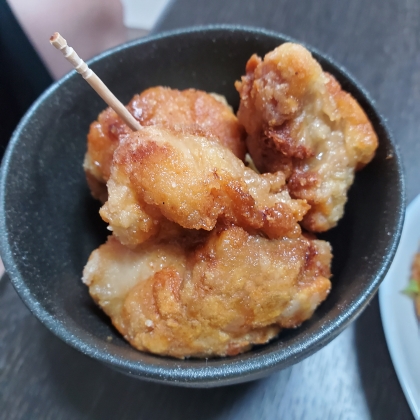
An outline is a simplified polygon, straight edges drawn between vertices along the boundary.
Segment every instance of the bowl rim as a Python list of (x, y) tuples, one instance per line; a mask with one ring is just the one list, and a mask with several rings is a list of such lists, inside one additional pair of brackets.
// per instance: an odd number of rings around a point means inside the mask
[(256, 379), (269, 373), (275, 368), (285, 368), (304, 359), (331, 341), (353, 321), (357, 318), (373, 297), (390, 266), (396, 251), (401, 235), (405, 212), (405, 186), (403, 167), (399, 151), (385, 118), (378, 112), (375, 103), (367, 92), (351, 74), (327, 55), (309, 45), (281, 33), (252, 26), (220, 24), (195, 26), (173, 30), (151, 35), (119, 45), (104, 52), (86, 62), (91, 65), (121, 50), (171, 37), (200, 32), (247, 32), (251, 36), (260, 35), (278, 38), (280, 42), (295, 42), (305, 46), (311, 53), (320, 57), (332, 67), (339, 72), (357, 88), (373, 111), (387, 134), (394, 152), (394, 158), (400, 175), (397, 180), (399, 192), (395, 235), (390, 238), (390, 247), (384, 263), (374, 276), (369, 284), (352, 303), (345, 312), (333, 321), (328, 321), (317, 333), (313, 333), (302, 342), (298, 340), (288, 348), (287, 354), (283, 350), (273, 351), (268, 354), (257, 355), (250, 360), (223, 359), (229, 363), (220, 363), (216, 366), (209, 366), (205, 368), (192, 366), (182, 367), (183, 360), (171, 359), (173, 366), (167, 367), (136, 361), (125, 360), (85, 342), (67, 328), (64, 323), (56, 318), (38, 303), (18, 270), (17, 270), (6, 223), (6, 213), (5, 198), (9, 175), (8, 169), (21, 133), (39, 106), (50, 96), (71, 78), (79, 76), (74, 69), (54, 83), (36, 100), (23, 117), (14, 132), (5, 153), (0, 170), (0, 251), (6, 271), (19, 296), (30, 310), (46, 327), (67, 344), (85, 354), (131, 376), (153, 381), (185, 386), (198, 387), (219, 386)]

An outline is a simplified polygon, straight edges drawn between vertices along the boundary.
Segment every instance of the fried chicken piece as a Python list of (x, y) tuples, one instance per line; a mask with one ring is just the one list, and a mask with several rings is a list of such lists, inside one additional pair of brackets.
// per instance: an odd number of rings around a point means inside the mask
[[(244, 131), (233, 112), (223, 96), (192, 89), (182, 91), (161, 87), (155, 87), (146, 90), (139, 95), (135, 95), (127, 107), (142, 126), (158, 125), (193, 134), (216, 138), (219, 142), (230, 149), (239, 159), (244, 159), (245, 153)], [(84, 166), (88, 183), (91, 189), (93, 196), (105, 203), (107, 194), (105, 184), (109, 177), (113, 154), (119, 143), (121, 136), (133, 132), (110, 107), (99, 115), (98, 120), (91, 124), (88, 136), (88, 149), (85, 157)]]
[(288, 188), (292, 197), (305, 199), (312, 207), (303, 220), (303, 226), (310, 231), (319, 232), (327, 230), (334, 226), (343, 215), (348, 190), (353, 181), (355, 171), (368, 163), (373, 158), (378, 141), (371, 124), (361, 107), (351, 95), (343, 91), (332, 75), (324, 72), (318, 63), (304, 47), (295, 44), (285, 43), (266, 55), (263, 60), (256, 55), (252, 56), (246, 66), (246, 75), (235, 84), (241, 99), (237, 118), (244, 126), (248, 135), (246, 142), (251, 156), (257, 168), (262, 172), (282, 171), (286, 174)]
[(331, 251), (328, 242), (302, 237), (271, 240), (255, 235), (251, 235), (239, 227), (218, 226), (212, 232), (198, 231), (188, 231), (171, 241), (151, 241), (132, 250), (120, 244), (116, 237), (110, 236), (107, 243), (93, 252), (84, 270), (83, 280), (89, 287), (90, 294), (110, 318), (115, 326), (134, 347), (140, 350), (179, 358), (235, 355), (249, 349), (252, 345), (265, 343), (277, 335), (282, 328), (294, 328), (311, 317), (315, 309), (328, 295), (330, 288), (330, 271)]
[(212, 230), (218, 221), (233, 223), (251, 231), (259, 231), (271, 238), (277, 238), (285, 236), (296, 237), (302, 232), (298, 223), (310, 208), (304, 200), (292, 200), (285, 186), (283, 173), (260, 175), (250, 169), (228, 149), (213, 139), (174, 131), (155, 126), (144, 128), (121, 139), (120, 145), (115, 152), (110, 179), (107, 183), (109, 198), (100, 211), (102, 218), (110, 224), (110, 228), (124, 245), (135, 246), (166, 229), (167, 219), (185, 228)]

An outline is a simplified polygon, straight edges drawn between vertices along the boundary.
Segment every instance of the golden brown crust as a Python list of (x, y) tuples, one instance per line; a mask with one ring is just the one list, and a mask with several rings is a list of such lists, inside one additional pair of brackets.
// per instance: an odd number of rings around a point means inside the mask
[(352, 96), (342, 90), (340, 85), (330, 74), (323, 72), (320, 66), (307, 50), (300, 45), (286, 43), (266, 55), (263, 60), (256, 56), (251, 57), (246, 68), (246, 75), (235, 85), (241, 97), (238, 118), (248, 132), (247, 145), (251, 156), (257, 168), (262, 172), (282, 171), (286, 174), (288, 188), (292, 197), (305, 199), (311, 205), (311, 209), (304, 218), (302, 226), (311, 231), (324, 231), (334, 226), (341, 217), (347, 197), (347, 191), (353, 181), (355, 170), (360, 169), (372, 159), (377, 146), (377, 137), (365, 113)]
[[(192, 356), (201, 357), (233, 355), (247, 350), (254, 344), (262, 344), (276, 336), (281, 328), (293, 328), (310, 318), (316, 308), (326, 297), (330, 289), (330, 269), (331, 251), (328, 243), (303, 237), (291, 239), (269, 240), (256, 235), (251, 235), (239, 227), (229, 226), (219, 226), (211, 232), (186, 232), (184, 236), (162, 242), (153, 240), (132, 250), (121, 245), (114, 237), (110, 237), (107, 243), (92, 253), (84, 272), (84, 280), (89, 286), (91, 295), (111, 318), (114, 324), (129, 342), (138, 349), (180, 358)], [(195, 235), (192, 242), (189, 234)]]
[[(342, 216), (348, 190), (356, 171), (371, 161), (377, 146), (377, 138), (367, 117), (353, 97), (344, 91), (332, 76), (324, 72), (308, 51), (296, 44), (284, 44), (261, 59), (254, 54), (247, 63), (246, 74), (236, 86), (241, 98), (238, 114), (239, 122), (223, 99), (191, 89), (182, 92), (160, 87), (150, 89), (134, 97), (128, 106), (143, 127), (138, 132), (132, 133), (111, 110), (105, 110), (91, 127), (88, 149), (84, 165), (92, 192), (98, 199), (107, 200), (100, 213), (113, 232), (107, 243), (92, 253), (84, 272), (84, 279), (93, 298), (111, 318), (114, 325), (134, 347), (140, 350), (179, 358), (235, 355), (272, 339), (284, 328), (294, 328), (311, 317), (316, 308), (328, 295), (330, 288), (331, 246), (308, 233), (302, 235), (300, 223), (309, 231), (318, 232), (332, 228)], [(242, 161), (245, 154), (241, 122), (247, 131), (247, 147), (261, 175), (246, 167)], [(103, 188), (106, 179), (109, 195)]]
[(245, 133), (243, 128), (238, 122), (237, 118), (223, 96), (209, 93), (194, 89), (179, 90), (162, 87), (155, 87), (146, 90), (140, 95), (135, 95), (129, 105), (133, 114), (143, 126), (157, 125), (187, 133), (214, 138), (221, 144), (230, 149), (239, 159), (243, 160), (245, 156)]
[(297, 237), (300, 233), (299, 222), (309, 208), (305, 201), (291, 199), (284, 185), (284, 177), (282, 173), (261, 175), (246, 167), (231, 151), (214, 140), (153, 126), (145, 128), (124, 138), (115, 152), (111, 176), (108, 182), (109, 199), (100, 212), (103, 219), (107, 222), (123, 244), (130, 246), (134, 246), (158, 234), (162, 221), (167, 219), (185, 228), (212, 230), (218, 221), (233, 223), (251, 231), (260, 231), (272, 239), (284, 236)]
[(110, 107), (99, 114), (98, 119), (91, 124), (87, 139), (87, 155), (84, 161), (92, 162), (89, 168), (89, 172), (93, 173), (99, 182), (105, 183), (109, 177), (113, 154), (119, 143), (120, 136), (133, 132)]
[[(133, 97), (127, 107), (142, 126), (157, 125), (188, 133), (214, 138), (233, 152), (239, 159), (244, 159), (245, 153), (244, 131), (228, 104), (221, 97), (194, 89), (188, 89), (183, 91), (162, 87), (155, 87), (146, 90), (142, 93)], [(91, 124), (88, 136), (88, 148), (85, 160), (85, 172), (90, 179), (88, 183), (94, 187), (92, 192), (95, 198), (100, 198), (97, 189), (99, 183), (106, 183), (109, 178), (113, 154), (119, 143), (121, 137), (132, 132), (132, 131), (111, 108), (107, 109), (98, 115), (98, 120)], [(92, 178), (97, 180), (97, 184), (92, 184)]]

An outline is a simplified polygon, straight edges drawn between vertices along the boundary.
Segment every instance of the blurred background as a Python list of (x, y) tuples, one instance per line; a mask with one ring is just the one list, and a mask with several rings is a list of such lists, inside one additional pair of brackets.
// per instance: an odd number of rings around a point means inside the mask
[(0, 157), (2, 156), (11, 134), (22, 116), (33, 102), (53, 81), (58, 79), (71, 70), (71, 65), (52, 48), (49, 42), (50, 36), (56, 31), (60, 32), (83, 59), (87, 60), (105, 50), (132, 39), (146, 35), (156, 23), (170, 0), (82, 0), (64, 1), (42, 0), (33, 1), (23, 0), (0, 0), (0, 112), (2, 116), (0, 127)]
[(49, 37), (56, 31), (60, 32), (68, 40), (70, 45), (86, 60), (107, 49), (127, 41), (147, 34), (154, 25), (167, 4), (170, 0), (74, 0), (70, 2), (47, 0), (30, 1), (26, 0), (8, 0), (9, 5), (22, 28), (54, 79), (58, 79), (70, 70), (69, 64), (60, 58), (48, 42)]

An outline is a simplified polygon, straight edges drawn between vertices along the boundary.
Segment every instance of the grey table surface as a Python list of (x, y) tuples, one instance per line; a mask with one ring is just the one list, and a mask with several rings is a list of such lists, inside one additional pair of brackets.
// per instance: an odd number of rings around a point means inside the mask
[[(0, 419), (320, 419), (412, 419), (411, 414), (394, 371), (384, 338), (377, 297), (358, 319), (337, 338), (323, 349), (297, 365), (256, 382), (223, 388), (204, 390), (176, 388), (144, 382), (124, 376), (86, 357), (64, 344), (43, 327), (28, 311), (5, 276), (0, 281)], [(309, 44), (328, 54), (348, 69), (367, 89), (388, 121), (404, 158), (407, 180), (407, 197), (410, 202), (420, 191), (418, 160), (420, 143), (420, 0), (294, 0), (173, 0), (153, 32), (199, 24), (218, 23), (235, 23), (262, 27), (284, 33)]]

